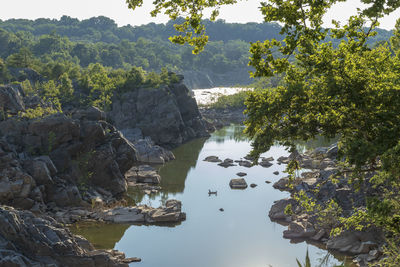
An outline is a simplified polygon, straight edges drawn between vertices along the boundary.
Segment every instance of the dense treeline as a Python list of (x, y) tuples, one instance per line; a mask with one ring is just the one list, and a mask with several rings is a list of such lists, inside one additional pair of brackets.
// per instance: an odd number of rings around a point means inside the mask
[[(95, 17), (81, 21), (64, 15), (60, 20), (43, 18), (35, 20), (19, 19), (12, 19), (4, 21), (0, 21), (0, 27), (8, 31), (15, 33), (20, 32), (28, 32), (37, 37), (46, 34), (50, 34), (54, 32), (62, 36), (68, 37), (71, 41), (78, 42), (92, 43), (101, 42), (117, 44), (124, 40), (135, 42), (140, 38), (144, 38), (155, 41), (163, 40), (167, 41), (169, 37), (175, 33), (174, 24), (183, 20), (171, 21), (165, 24), (160, 24), (150, 23), (145, 25), (133, 27), (129, 25), (120, 27), (111, 19), (103, 16)], [(232, 40), (242, 40), (246, 42), (254, 42), (266, 37), (273, 38), (280, 38), (279, 35), (280, 28), (278, 24), (266, 23), (249, 23), (245, 24), (233, 23), (225, 23), (222, 19), (215, 22), (204, 21), (207, 26), (207, 32), (210, 41), (221, 41), (226, 42)]]
[[(178, 22), (171, 21), (166, 24), (159, 24), (151, 23), (146, 25), (133, 27), (129, 26), (118, 27), (114, 21), (106, 17), (95, 17), (81, 21), (64, 15), (60, 20), (48, 19), (27, 20), (23, 19), (12, 19), (5, 21), (0, 21), (0, 57), (9, 65), (13, 67), (17, 64), (16, 58), (21, 57), (27, 60), (31, 58), (38, 62), (53, 64), (55, 62), (71, 62), (85, 68), (92, 63), (100, 63), (108, 67), (129, 69), (133, 66), (141, 67), (148, 71), (160, 71), (164, 66), (173, 71), (206, 69), (218, 73), (225, 73), (235, 68), (248, 70), (249, 43), (268, 38), (282, 38), (279, 34), (280, 28), (278, 24), (268, 23), (249, 23), (245, 24), (227, 23), (221, 20), (215, 22), (204, 21), (210, 41), (204, 52), (197, 56), (193, 55), (191, 47), (171, 44), (168, 39), (174, 32), (173, 24)], [(378, 35), (371, 40), (371, 44), (388, 39), (392, 32), (378, 29)], [(23, 62), (24, 66), (28, 62)]]
[[(64, 37), (55, 33), (47, 34), (36, 37), (26, 32), (22, 32), (12, 33), (0, 28), (0, 57), (11, 66), (15, 66), (19, 64), (15, 59), (19, 57), (24, 57), (27, 61), (31, 58), (43, 63), (60, 62), (70, 62), (85, 67), (92, 63), (100, 63), (105, 66), (128, 69), (134, 66), (139, 66), (146, 70), (160, 71), (163, 66), (174, 71), (180, 71), (186, 69), (195, 70), (205, 68), (218, 72), (223, 73), (233, 68), (247, 68), (248, 54), (249, 45), (245, 42), (240, 40), (232, 40), (225, 43), (221, 41), (211, 43), (204, 53), (197, 57), (192, 54), (190, 47), (177, 47), (166, 40), (161, 40), (155, 41), (147, 39), (141, 37), (135, 42), (124, 40), (117, 44), (111, 44), (102, 42), (90, 43), (73, 42), (68, 37)], [(25, 68), (28, 62), (22, 62)]]

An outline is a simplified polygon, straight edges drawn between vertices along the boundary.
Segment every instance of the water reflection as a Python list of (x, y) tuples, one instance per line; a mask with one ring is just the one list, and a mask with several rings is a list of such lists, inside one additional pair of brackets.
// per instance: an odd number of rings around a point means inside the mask
[(129, 188), (127, 195), (128, 204), (133, 205), (142, 203), (151, 205), (151, 202), (156, 199), (160, 198), (162, 205), (169, 199), (171, 195), (184, 192), (185, 186), (185, 181), (191, 169), (195, 167), (198, 160), (199, 154), (202, 149), (207, 139), (203, 138), (199, 139), (193, 140), (173, 150), (176, 160), (171, 161), (162, 166), (154, 166), (159, 169), (159, 173), (162, 178), (160, 186), (163, 188), (160, 192), (146, 196), (144, 192), (136, 188)]
[(163, 188), (163, 192), (168, 198), (168, 193), (180, 193), (184, 191), (185, 187), (185, 181), (187, 177), (189, 172), (195, 167), (199, 157), (200, 152), (202, 149), (206, 140), (205, 138), (194, 140), (174, 150), (173, 152), (176, 157), (176, 160), (169, 162), (158, 170), (162, 178), (161, 183), (161, 187)]
[(230, 125), (232, 126), (222, 128), (213, 133), (211, 140), (215, 141), (217, 143), (223, 143), (228, 140), (233, 140), (237, 142), (246, 141), (248, 140), (248, 138), (243, 132), (243, 131), (245, 127), (242, 125)]
[[(284, 227), (270, 221), (268, 217), (268, 211), (275, 200), (287, 197), (287, 193), (273, 189), (272, 184), (265, 183), (266, 180), (274, 182), (283, 177), (285, 166), (274, 163), (270, 168), (255, 166), (249, 168), (235, 166), (225, 169), (214, 163), (202, 161), (206, 156), (215, 155), (222, 159), (228, 158), (239, 159), (247, 155), (252, 148), (243, 133), (244, 126), (229, 126), (215, 133), (207, 140), (196, 140), (182, 146), (174, 151), (177, 159), (160, 168), (163, 191), (150, 197), (131, 192), (135, 202), (156, 206), (168, 198), (174, 198), (182, 201), (184, 210), (187, 214), (187, 220), (175, 227), (143, 226), (134, 225), (116, 233), (112, 242), (103, 243), (102, 247), (113, 245), (118, 240), (114, 248), (123, 251), (129, 257), (140, 257), (143, 261), (137, 266), (146, 267), (160, 266), (167, 267), (212, 267), (227, 266), (231, 267), (256, 266), (292, 267), (296, 265), (296, 258), (303, 259), (308, 248), (314, 266), (325, 251), (305, 243), (293, 244), (288, 240), (281, 237)], [(247, 172), (246, 180), (248, 184), (255, 183), (257, 187), (244, 190), (231, 190), (229, 186), (230, 179), (235, 178), (237, 172)], [(287, 156), (288, 152), (283, 147), (275, 146), (263, 156), (277, 158), (281, 156)], [(103, 240), (103, 231), (88, 235), (85, 231), (80, 232), (92, 241), (93, 235)], [(208, 197), (208, 190), (218, 191), (218, 196)], [(329, 258), (330, 267), (339, 262), (334, 259)], [(279, 171), (280, 175), (273, 175), (274, 171)], [(95, 240), (95, 244), (100, 244), (101, 240)], [(219, 208), (225, 209), (222, 213)]]
[(318, 136), (313, 139), (308, 141), (298, 141), (297, 146), (297, 150), (301, 152), (304, 152), (308, 150), (312, 150), (319, 147), (328, 147), (332, 144), (338, 141), (338, 137), (333, 138), (329, 138), (321, 136)]
[(87, 223), (82, 223), (71, 225), (70, 229), (74, 234), (81, 235), (90, 241), (96, 249), (110, 249), (114, 248), (117, 242), (119, 242), (124, 235), (126, 230), (130, 227), (130, 225), (122, 224), (115, 224), (97, 223), (99, 222), (94, 223), (86, 222)]

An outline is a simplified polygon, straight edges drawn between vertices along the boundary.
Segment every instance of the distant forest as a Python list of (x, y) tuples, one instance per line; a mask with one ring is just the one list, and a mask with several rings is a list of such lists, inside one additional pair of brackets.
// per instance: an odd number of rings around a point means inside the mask
[[(119, 27), (112, 19), (101, 16), (81, 21), (64, 15), (60, 20), (52, 19), (39, 19), (35, 20), (15, 19), (0, 21), (0, 56), (4, 64), (10, 67), (29, 67), (41, 72), (40, 65), (45, 64), (55, 65), (60, 64), (77, 65), (84, 68), (93, 63), (99, 63), (107, 67), (129, 69), (134, 66), (141, 67), (145, 70), (158, 72), (164, 67), (171, 71), (179, 72), (183, 70), (210, 70), (216, 73), (226, 73), (233, 69), (248, 69), (249, 43), (272, 38), (281, 39), (279, 34), (280, 28), (279, 24), (263, 23), (249, 23), (245, 24), (227, 23), (222, 20), (205, 22), (210, 41), (204, 52), (197, 56), (193, 55), (189, 46), (180, 46), (170, 43), (168, 38), (176, 33), (173, 26), (175, 22), (171, 21), (166, 24), (158, 24), (152, 23), (141, 26), (127, 26)], [(378, 30), (378, 35), (370, 41), (372, 45), (377, 42), (390, 39), (392, 32), (384, 30)]]

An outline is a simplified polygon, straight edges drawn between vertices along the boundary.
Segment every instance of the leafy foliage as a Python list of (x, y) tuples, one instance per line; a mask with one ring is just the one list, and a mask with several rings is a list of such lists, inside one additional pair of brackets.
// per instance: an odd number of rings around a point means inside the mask
[[(398, 166), (400, 161), (400, 120), (399, 43), (399, 20), (390, 42), (380, 42), (373, 46), (368, 45), (368, 40), (377, 35), (376, 28), (379, 24), (379, 19), (400, 7), (400, 1), (382, 0), (362, 0), (366, 7), (361, 9), (343, 26), (333, 20), (335, 26), (332, 30), (322, 28), (324, 15), (333, 5), (346, 0), (324, 0), (320, 1), (308, 0), (271, 0), (261, 3), (261, 11), (266, 22), (281, 22), (283, 39), (273, 39), (251, 43), (249, 64), (254, 68), (253, 77), (271, 77), (278, 74), (283, 76), (283, 83), (272, 90), (257, 91), (250, 94), (246, 101), (248, 118), (246, 132), (253, 140), (253, 156), (257, 157), (261, 153), (267, 151), (275, 142), (293, 148), (298, 140), (308, 141), (319, 135), (329, 138), (339, 137), (339, 157), (344, 159), (343, 171), (349, 173), (351, 186), (357, 190), (361, 190), (367, 181), (376, 188), (374, 195), (369, 195), (365, 209), (354, 210), (352, 216), (340, 219), (342, 224), (359, 230), (370, 223), (382, 227), (389, 236), (400, 236), (400, 199), (399, 195), (400, 175)], [(192, 10), (189, 2), (178, 2), (166, 0), (154, 2), (159, 13), (162, 9), (167, 14), (172, 3), (189, 8), (187, 20), (194, 20), (196, 28), (202, 16), (195, 16), (190, 12), (211, 6), (215, 8), (227, 3), (223, 1), (197, 1)], [(306, 198), (299, 195), (298, 199), (311, 211), (319, 208)], [(332, 204), (325, 213), (336, 217), (336, 205)], [(388, 254), (392, 266), (398, 259), (392, 255)], [(201, 50), (203, 44), (199, 43), (195, 49)], [(370, 180), (371, 173), (376, 175)], [(130, 1), (136, 4), (141, 1)]]

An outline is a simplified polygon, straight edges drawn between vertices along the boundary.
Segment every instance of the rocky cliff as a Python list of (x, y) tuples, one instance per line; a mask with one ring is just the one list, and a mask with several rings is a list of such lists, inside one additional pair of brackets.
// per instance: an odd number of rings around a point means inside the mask
[(181, 82), (167, 86), (163, 86), (159, 88), (141, 88), (123, 94), (113, 98), (112, 110), (108, 113), (109, 118), (116, 127), (121, 130), (127, 138), (135, 144), (144, 137), (150, 137), (155, 144), (167, 148), (172, 148), (177, 146), (194, 138), (209, 136), (206, 130), (205, 124), (199, 111), (195, 100), (191, 95), (189, 89)]
[(64, 228), (52, 218), (47, 216), (39, 217), (28, 211), (18, 211), (10, 207), (0, 205), (0, 266), (33, 266), (37, 267), (48, 266), (101, 266), (106, 267), (121, 266), (128, 266), (129, 262), (135, 261), (135, 259), (126, 259), (123, 253), (115, 251), (95, 250), (89, 242), (82, 237), (72, 235), (69, 230)]
[(69, 117), (62, 114), (53, 115), (42, 119), (28, 120), (10, 119), (0, 122), (0, 203), (26, 209), (45, 210), (47, 204), (54, 203), (58, 206), (66, 206), (81, 205), (82, 199), (90, 203), (90, 198), (99, 195), (115, 197), (127, 191), (127, 184), (124, 175), (132, 166), (136, 160), (136, 149), (112, 125), (101, 119), (105, 115), (97, 108), (90, 108), (85, 111), (77, 111)]
[[(156, 209), (149, 207), (140, 208), (117, 207), (104, 217), (101, 209), (121, 204), (119, 201), (127, 190), (127, 179), (125, 175), (134, 164), (143, 161), (161, 163), (174, 157), (172, 153), (153, 143), (169, 147), (175, 147), (193, 138), (207, 136), (203, 121), (196, 104), (185, 85), (179, 83), (155, 89), (137, 89), (115, 98), (112, 111), (108, 115), (93, 106), (86, 109), (71, 108), (64, 114), (60, 113), (33, 119), (27, 119), (19, 115), (28, 109), (47, 105), (38, 97), (27, 97), (19, 86), (0, 86), (0, 250), (0, 266), (125, 266), (130, 260), (124, 259), (123, 252), (94, 250), (86, 240), (72, 235), (53, 219), (70, 223), (83, 219), (113, 221), (123, 211), (127, 211), (130, 222), (154, 223), (161, 222), (178, 222), (185, 219), (185, 214), (181, 210), (181, 202), (173, 200), (167, 202), (165, 207)], [(130, 142), (116, 127), (108, 122), (112, 120), (134, 143)], [(16, 209), (31, 211), (17, 211)]]

